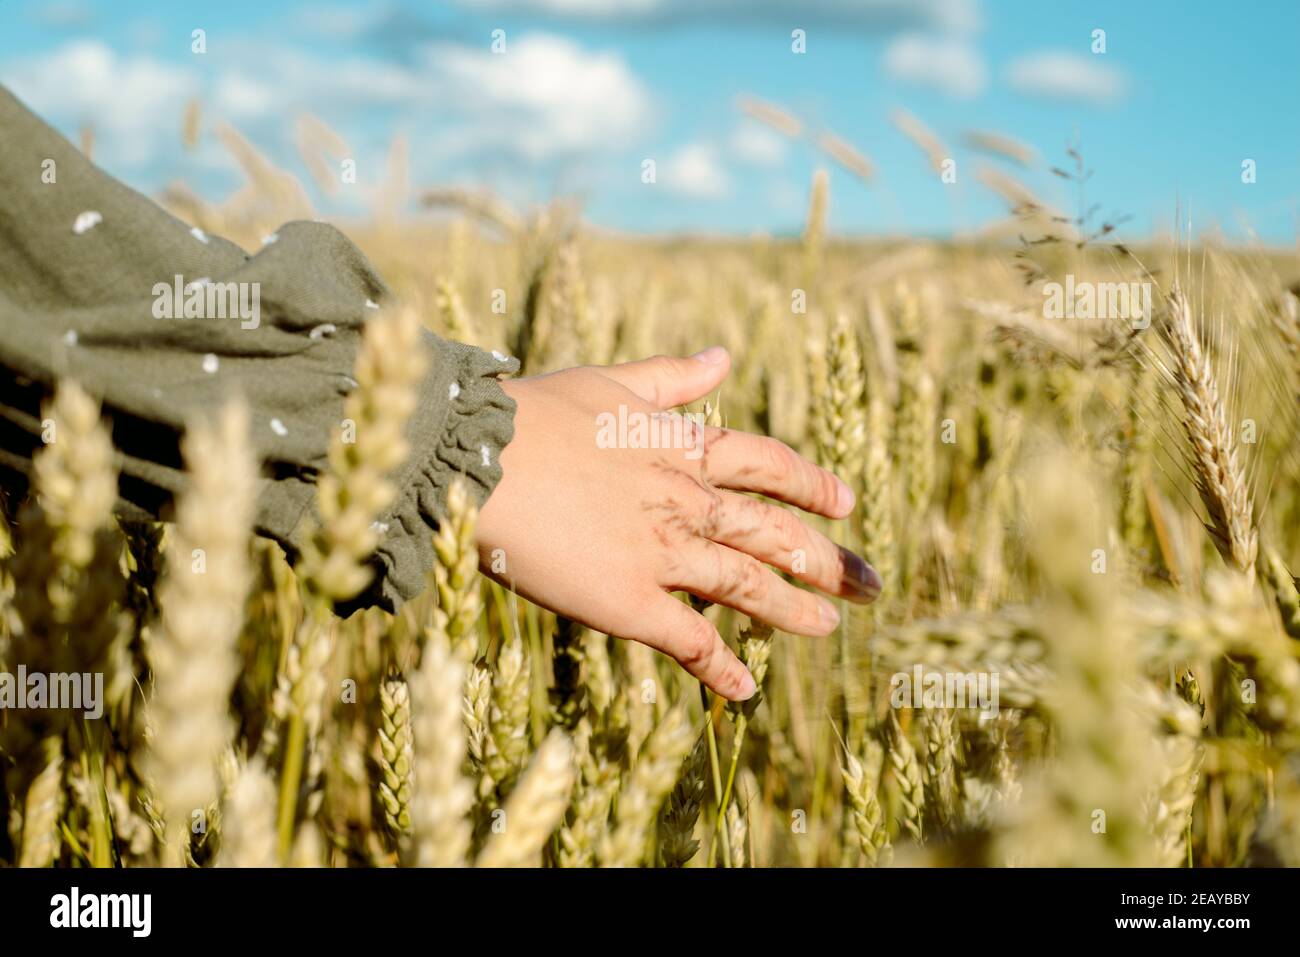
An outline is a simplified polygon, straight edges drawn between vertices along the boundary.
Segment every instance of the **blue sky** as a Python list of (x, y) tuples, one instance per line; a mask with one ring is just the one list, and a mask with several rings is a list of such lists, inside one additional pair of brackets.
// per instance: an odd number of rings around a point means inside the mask
[[(978, 181), (982, 164), (1014, 174), (1049, 203), (1072, 213), (1075, 201), (1069, 185), (1047, 172), (1075, 139), (1095, 173), (1088, 194), (1104, 215), (1127, 214), (1126, 238), (1172, 229), (1180, 205), (1195, 229), (1294, 247), (1300, 227), (1300, 135), (1294, 103), (1300, 88), (1300, 4), (1277, 0), (1241, 5), (1209, 0), (1055, 2), (1000, 0), (431, 0), (315, 3), (227, 0), (220, 4), (0, 0), (0, 80), (69, 136), (90, 120), (97, 130), (97, 161), (134, 186), (151, 192), (181, 179), (215, 201), (239, 187), (240, 173), (209, 130), (218, 119), (231, 122), (281, 166), (309, 181), (295, 147), (295, 122), (308, 112), (343, 135), (358, 181), (314, 198), (325, 216), (361, 213), (384, 177), (393, 134), (408, 138), (412, 185), (483, 185), (521, 203), (578, 193), (594, 223), (631, 231), (794, 232), (801, 225), (809, 180), (819, 165), (831, 170), (831, 228), (844, 233), (950, 235), (978, 228), (1006, 216), (1006, 204)], [(890, 119), (901, 108), (927, 125), (956, 164), (956, 183), (945, 184)], [(1031, 145), (1041, 159), (1027, 170), (967, 148), (961, 134), (970, 129), (997, 131)], [(878, 175), (863, 185), (811, 142), (829, 131), (869, 157)], [(736, 104), (743, 94), (757, 97), (799, 118), (804, 134), (792, 139), (746, 117)], [(184, 105), (195, 96), (204, 104), (205, 134), (197, 150), (185, 151), (178, 137)], [(207, 53), (191, 52), (193, 30), (205, 30)], [(792, 30), (805, 30), (806, 53), (792, 52)], [(642, 162), (655, 160), (656, 183), (642, 183)], [(1242, 162), (1255, 160), (1256, 182), (1242, 183)], [(492, 52), (493, 30), (504, 30), (505, 53)], [(1105, 53), (1093, 53), (1094, 30), (1105, 30)]]

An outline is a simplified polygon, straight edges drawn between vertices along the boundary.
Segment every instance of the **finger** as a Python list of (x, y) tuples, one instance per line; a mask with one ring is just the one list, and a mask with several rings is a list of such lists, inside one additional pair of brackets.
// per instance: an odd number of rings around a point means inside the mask
[(638, 617), (639, 627), (624, 636), (651, 646), (674, 658), (691, 674), (716, 693), (730, 700), (740, 701), (752, 697), (756, 689), (753, 677), (726, 645), (711, 622), (684, 603), (663, 592), (658, 592), (657, 597), (650, 601), (644, 614)]
[(612, 379), (660, 409), (668, 409), (696, 401), (717, 389), (730, 370), (730, 356), (724, 348), (715, 346), (689, 357), (659, 356), (598, 369), (602, 374)]
[(777, 439), (726, 429), (707, 428), (705, 432), (704, 478), (714, 486), (742, 491), (758, 492), (808, 511), (835, 519), (846, 517), (853, 511), (855, 495), (848, 485), (828, 471), (813, 464)]
[(703, 532), (705, 537), (774, 566), (827, 593), (861, 603), (873, 601), (878, 597), (882, 586), (881, 577), (863, 558), (832, 542), (825, 536), (807, 526), (791, 511), (737, 493), (725, 491), (719, 493), (719, 505), (711, 514), (711, 527)]
[(753, 557), (703, 538), (694, 538), (676, 551), (674, 564), (661, 584), (670, 589), (681, 589), (716, 603), (728, 606), (766, 622), (781, 630), (800, 635), (819, 636), (830, 634), (839, 623), (839, 615), (833, 603), (810, 592), (795, 588)]

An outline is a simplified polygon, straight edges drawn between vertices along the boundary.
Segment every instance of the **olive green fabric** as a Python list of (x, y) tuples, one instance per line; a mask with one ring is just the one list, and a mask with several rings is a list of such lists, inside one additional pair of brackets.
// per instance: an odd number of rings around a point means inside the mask
[[(71, 377), (102, 401), (120, 455), (120, 513), (127, 518), (166, 518), (172, 497), (184, 484), (178, 441), (185, 425), (239, 394), (251, 408), (251, 439), (263, 464), (255, 530), (280, 542), (294, 559), (313, 511), (316, 476), (326, 467), (327, 444), (341, 423), (343, 398), (356, 384), (350, 377), (363, 323), (390, 299), (386, 288), (359, 250), (337, 228), (314, 222), (287, 223), (252, 256), (231, 242), (197, 231), (93, 166), (80, 152), (0, 87), (0, 480), (11, 494), (23, 495), (33, 453), (41, 443), (40, 403), (56, 381)], [(499, 452), (512, 437), (514, 405), (496, 379), (518, 368), (514, 359), (425, 335), (430, 368), (408, 430), (412, 452), (396, 476), (400, 496), (381, 522), (375, 586), (362, 602), (390, 606), (421, 591), (433, 558), (431, 536), (451, 477), (462, 472), (483, 500), (500, 480)], [(174, 286), (179, 275), (183, 286), (195, 282), (258, 284), (261, 311), (255, 328), (251, 318), (155, 318), (155, 284)]]

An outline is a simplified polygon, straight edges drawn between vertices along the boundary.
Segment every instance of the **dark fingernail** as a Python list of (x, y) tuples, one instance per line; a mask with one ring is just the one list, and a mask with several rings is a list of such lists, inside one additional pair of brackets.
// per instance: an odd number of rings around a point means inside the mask
[(842, 587), (852, 600), (866, 602), (874, 601), (881, 593), (883, 582), (878, 572), (861, 557), (841, 547), (842, 569)]

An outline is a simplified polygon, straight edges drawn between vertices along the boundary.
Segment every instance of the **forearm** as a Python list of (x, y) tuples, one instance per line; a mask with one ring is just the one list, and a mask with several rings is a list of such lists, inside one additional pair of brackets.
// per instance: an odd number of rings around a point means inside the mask
[[(0, 88), (0, 471), (10, 492), (22, 494), (32, 455), (43, 441), (40, 403), (59, 379), (73, 379), (102, 401), (119, 457), (121, 514), (134, 517), (163, 517), (184, 482), (178, 438), (188, 423), (238, 394), (251, 407), (251, 439), (262, 467), (255, 528), (296, 554), (331, 439), (343, 425), (343, 399), (356, 384), (351, 375), (363, 324), (391, 300), (386, 287), (359, 250), (332, 226), (306, 222), (286, 224), (255, 254), (193, 229), (91, 165), (77, 150)], [(412, 453), (394, 477), (400, 495), (379, 524), (385, 529), (375, 560), (383, 569), (369, 598), (390, 606), (419, 591), (432, 558), (429, 538), (452, 474), (465, 473), (482, 499), (500, 478), (499, 451), (512, 436), (513, 405), (495, 379), (517, 367), (512, 361), (427, 334), (423, 337), (429, 356), (419, 404), (407, 427)], [(186, 302), (192, 299), (201, 315), (186, 316)], [(204, 279), (224, 292), (210, 297)]]

